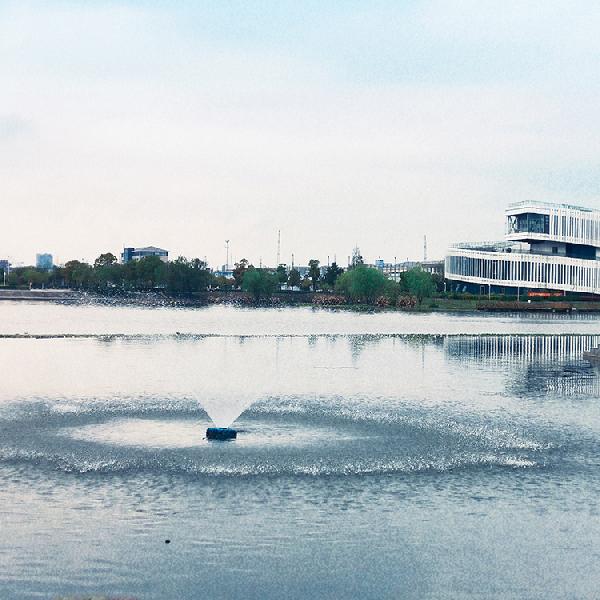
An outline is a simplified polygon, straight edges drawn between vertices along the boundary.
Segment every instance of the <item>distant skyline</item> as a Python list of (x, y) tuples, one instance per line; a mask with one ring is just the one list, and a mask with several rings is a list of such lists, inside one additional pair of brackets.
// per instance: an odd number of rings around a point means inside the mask
[(0, 1), (0, 257), (34, 265), (36, 253), (50, 252), (57, 262), (76, 258), (90, 260), (108, 250), (118, 256), (124, 246), (153, 245), (169, 249), (169, 256), (205, 257), (214, 268), (226, 262), (225, 240), (229, 238), (231, 257), (275, 265), (278, 233), (281, 229), (281, 261), (304, 264), (312, 257), (344, 263), (357, 244), (368, 261), (423, 258), (423, 236), (427, 234), (429, 258), (441, 258), (450, 242), (503, 238), (502, 213), (507, 203), (524, 200), (564, 202), (600, 208), (600, 39), (600, 4), (576, 1), (346, 2), (279, 2), (55, 1)]

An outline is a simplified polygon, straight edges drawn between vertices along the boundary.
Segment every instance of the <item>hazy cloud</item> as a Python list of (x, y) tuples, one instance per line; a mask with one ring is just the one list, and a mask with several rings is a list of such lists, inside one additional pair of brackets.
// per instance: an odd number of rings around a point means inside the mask
[[(293, 251), (297, 261), (336, 255), (341, 262), (357, 242), (367, 258), (419, 257), (424, 233), (428, 235), (430, 255), (441, 257), (447, 244), (462, 238), (491, 238), (503, 235), (502, 210), (507, 202), (529, 198), (597, 204), (600, 145), (600, 75), (598, 69), (600, 10), (594, 2), (483, 2), (267, 3), (225, 2), (174, 3), (137, 1), (114, 3), (8, 1), (0, 5), (0, 123), (0, 139), (19, 135), (19, 148), (0, 146), (0, 197), (16, 227), (7, 227), (0, 252), (28, 259), (43, 248), (65, 257), (87, 257), (128, 244), (157, 244), (179, 254), (207, 256), (213, 264), (224, 261), (223, 239), (228, 238), (235, 257), (274, 262), (277, 230), (282, 229), (282, 252), (288, 262)], [(35, 123), (35, 137), (22, 135)], [(28, 222), (27, 234), (15, 224)]]

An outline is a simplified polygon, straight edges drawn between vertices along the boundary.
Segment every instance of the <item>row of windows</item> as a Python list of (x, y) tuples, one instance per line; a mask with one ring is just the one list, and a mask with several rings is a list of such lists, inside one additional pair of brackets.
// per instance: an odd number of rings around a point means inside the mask
[(591, 241), (598, 241), (600, 238), (600, 221), (596, 219), (563, 215), (552, 215), (552, 226), (551, 234), (563, 237), (567, 237)]
[(549, 226), (550, 215), (531, 213), (524, 213), (507, 217), (508, 231), (509, 234), (526, 232), (548, 234), (550, 233)]
[(524, 286), (533, 284), (542, 285), (550, 288), (555, 287), (561, 290), (563, 286), (579, 288), (595, 293), (600, 293), (600, 262), (591, 261), (589, 266), (574, 264), (563, 264), (555, 262), (543, 262), (532, 259), (483, 258), (477, 257), (451, 255), (447, 257), (446, 268), (446, 277), (473, 277), (501, 282), (510, 282), (514, 285), (520, 283)]
[(546, 215), (534, 213), (525, 213), (507, 216), (507, 234), (526, 233), (547, 234), (560, 238), (567, 238), (600, 246), (600, 216), (596, 213), (585, 214), (580, 216), (571, 214), (556, 214), (554, 212), (550, 215)]

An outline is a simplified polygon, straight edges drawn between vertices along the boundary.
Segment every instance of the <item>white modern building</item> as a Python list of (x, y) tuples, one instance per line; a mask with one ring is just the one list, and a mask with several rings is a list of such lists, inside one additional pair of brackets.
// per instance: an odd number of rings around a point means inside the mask
[(506, 234), (504, 242), (491, 242), (456, 244), (448, 251), (445, 262), (445, 275), (451, 291), (485, 292), (513, 294), (531, 292), (600, 294), (600, 210), (591, 209), (564, 204), (556, 204), (529, 201), (509, 205), (506, 211)]

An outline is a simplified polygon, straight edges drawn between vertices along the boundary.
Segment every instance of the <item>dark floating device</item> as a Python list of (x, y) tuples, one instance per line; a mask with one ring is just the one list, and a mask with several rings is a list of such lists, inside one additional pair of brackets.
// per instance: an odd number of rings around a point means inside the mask
[(226, 440), (235, 439), (237, 436), (237, 431), (231, 428), (209, 427), (206, 432), (206, 438), (210, 440)]

